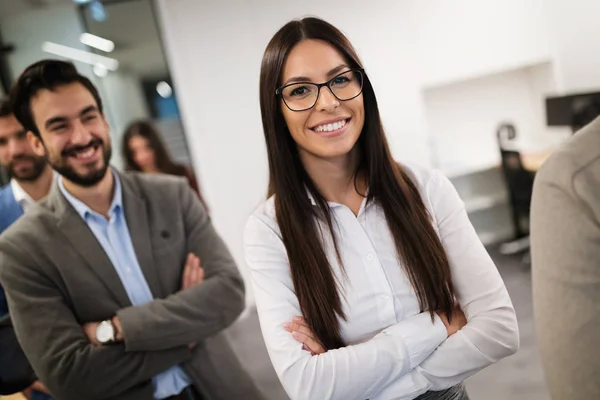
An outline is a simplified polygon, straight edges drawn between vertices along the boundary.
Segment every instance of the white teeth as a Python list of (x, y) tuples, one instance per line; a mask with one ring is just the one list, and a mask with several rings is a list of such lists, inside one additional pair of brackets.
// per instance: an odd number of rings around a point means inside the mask
[(95, 152), (95, 148), (94, 147), (90, 147), (90, 148), (82, 152), (77, 152), (76, 155), (77, 158), (86, 158), (91, 156)]
[(334, 123), (326, 124), (317, 126), (317, 127), (313, 129), (318, 132), (329, 132), (333, 131), (338, 130), (345, 126), (346, 122), (346, 120), (342, 120)]

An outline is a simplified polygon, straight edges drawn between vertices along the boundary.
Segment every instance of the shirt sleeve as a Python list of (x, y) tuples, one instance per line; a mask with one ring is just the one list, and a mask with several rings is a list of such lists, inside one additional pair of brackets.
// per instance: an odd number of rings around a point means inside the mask
[(416, 368), (414, 374), (425, 378), (431, 385), (431, 390), (442, 390), (458, 384), (482, 369), (516, 352), (519, 346), (519, 333), (515, 311), (505, 285), (495, 265), (477, 235), (467, 215), (464, 204), (450, 181), (439, 172), (434, 172), (427, 186), (427, 191), (434, 219), (443, 245), (449, 260), (453, 282), (457, 299), (468, 321), (462, 329), (450, 337)]
[(410, 399), (414, 397), (404, 396), (410, 388), (419, 394), (429, 390), (442, 390), (458, 384), (482, 369), (516, 352), (519, 346), (519, 334), (515, 312), (505, 286), (493, 262), (482, 244), (469, 220), (463, 203), (450, 181), (439, 172), (434, 172), (426, 186), (426, 199), (430, 205), (430, 211), (449, 260), (453, 282), (458, 301), (468, 321), (462, 329), (447, 339), (426, 359), (412, 371), (384, 388), (375, 398), (376, 400), (393, 399)]
[(531, 213), (531, 231), (533, 303), (539, 350), (551, 398), (557, 400), (574, 399), (600, 399), (600, 227), (598, 209), (599, 177), (591, 170), (600, 171), (600, 160), (572, 176), (571, 161), (558, 155), (550, 159), (538, 173), (534, 186)]
[(261, 328), (271, 361), (284, 388), (292, 400), (301, 399), (371, 399), (384, 387), (410, 372), (440, 345), (446, 339), (446, 329), (437, 316), (433, 323), (428, 313), (420, 314), (388, 328), (367, 342), (330, 351), (314, 357), (282, 327), (284, 323), (301, 314), (291, 277), (285, 247), (278, 233), (263, 220), (253, 215), (247, 224), (244, 237), (244, 252), (251, 274)]

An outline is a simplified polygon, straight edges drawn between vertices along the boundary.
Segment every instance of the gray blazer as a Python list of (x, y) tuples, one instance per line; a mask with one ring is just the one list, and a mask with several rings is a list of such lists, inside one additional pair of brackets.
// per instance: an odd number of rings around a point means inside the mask
[[(183, 178), (121, 173), (124, 209), (134, 248), (145, 277), (156, 301), (140, 306), (132, 306), (123, 286), (108, 257), (86, 224), (55, 186), (47, 198), (0, 236), (0, 280), (5, 287), (13, 321), (19, 340), (36, 373), (58, 400), (104, 399), (153, 400), (152, 377), (177, 364), (182, 365), (206, 400), (259, 399), (263, 398), (241, 365), (222, 331), (238, 318), (244, 307), (244, 284), (234, 261), (197, 198)], [(125, 339), (124, 343), (98, 347), (90, 344), (81, 327), (84, 323), (108, 319), (116, 314), (121, 319)], [(205, 282), (180, 292), (183, 267), (188, 251), (198, 254), (205, 270)], [(199, 343), (191, 352), (187, 345), (193, 341)]]
[(531, 232), (534, 308), (537, 332), (543, 365), (553, 400), (600, 399), (600, 119), (597, 119), (577, 134), (545, 163), (535, 180), (531, 214)]

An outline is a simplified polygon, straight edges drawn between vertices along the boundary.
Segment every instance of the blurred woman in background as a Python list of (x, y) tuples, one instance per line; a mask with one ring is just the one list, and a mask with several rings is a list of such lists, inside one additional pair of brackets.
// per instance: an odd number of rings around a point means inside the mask
[(127, 128), (123, 136), (122, 145), (123, 158), (125, 161), (125, 169), (129, 171), (138, 171), (146, 173), (162, 173), (172, 175), (185, 177), (188, 181), (190, 186), (197, 194), (204, 207), (208, 209), (206, 204), (201, 194), (195, 177), (192, 171), (188, 168), (173, 161), (169, 155), (165, 146), (157, 130), (147, 121), (139, 120), (131, 123)]

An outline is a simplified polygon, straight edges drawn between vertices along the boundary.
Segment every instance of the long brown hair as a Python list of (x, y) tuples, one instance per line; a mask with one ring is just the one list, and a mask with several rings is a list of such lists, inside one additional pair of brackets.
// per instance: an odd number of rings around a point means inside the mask
[(157, 169), (162, 173), (181, 176), (187, 176), (187, 171), (185, 167), (174, 162), (169, 155), (167, 150), (158, 132), (151, 123), (144, 120), (138, 120), (131, 123), (126, 129), (122, 139), (122, 151), (125, 162), (125, 169), (131, 171), (141, 171), (141, 167), (135, 162), (132, 150), (129, 144), (132, 137), (139, 136), (145, 138), (154, 152)]
[[(351, 68), (363, 68), (358, 56), (346, 37), (337, 28), (318, 18), (305, 18), (287, 24), (277, 32), (268, 45), (263, 57), (260, 78), (260, 99), (262, 120), (269, 161), (269, 196), (274, 195), (276, 216), (288, 257), (295, 290), (304, 317), (323, 345), (328, 349), (343, 347), (339, 318), (345, 319), (340, 291), (322, 244), (318, 221), (325, 221), (336, 244), (329, 207), (305, 170), (299, 156), (297, 146), (288, 130), (281, 111), (281, 101), (274, 94), (280, 83), (283, 65), (291, 49), (302, 40), (313, 39), (327, 42), (343, 54)], [(421, 311), (429, 311), (433, 320), (435, 310), (441, 310), (451, 317), (455, 300), (449, 264), (444, 248), (432, 225), (432, 220), (414, 183), (403, 169), (392, 158), (381, 121), (373, 87), (365, 73), (363, 88), (365, 115), (364, 127), (357, 143), (362, 154), (358, 172), (365, 175), (369, 186), (367, 201), (376, 201), (382, 208), (394, 239), (399, 260), (403, 265), (418, 298)], [(307, 189), (317, 205), (313, 206), (307, 194)], [(341, 265), (341, 259), (336, 245), (337, 257)]]

